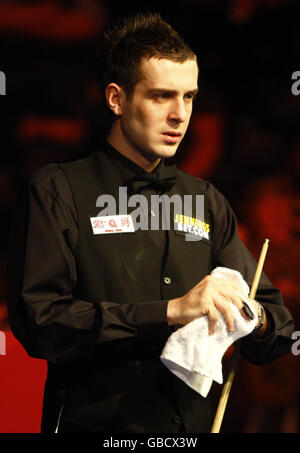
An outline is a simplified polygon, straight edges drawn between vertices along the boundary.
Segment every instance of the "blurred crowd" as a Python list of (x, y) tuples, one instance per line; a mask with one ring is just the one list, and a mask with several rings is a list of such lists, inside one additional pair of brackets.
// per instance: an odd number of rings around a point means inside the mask
[[(6, 96), (0, 96), (0, 127), (1, 145), (0, 192), (1, 232), (0, 251), (0, 330), (9, 330), (6, 307), (5, 264), (11, 209), (24, 180), (35, 170), (46, 163), (80, 157), (95, 148), (108, 127), (103, 110), (103, 100), (97, 86), (95, 71), (95, 54), (105, 28), (116, 18), (141, 10), (158, 11), (183, 35), (198, 55), (200, 70), (199, 93), (189, 131), (174, 161), (185, 171), (211, 181), (228, 198), (238, 217), (241, 236), (255, 257), (259, 255), (264, 238), (270, 238), (270, 246), (265, 266), (266, 274), (282, 292), (286, 303), (296, 320), (296, 331), (300, 320), (299, 300), (300, 286), (298, 266), (300, 251), (300, 130), (298, 126), (300, 115), (300, 96), (292, 95), (292, 73), (300, 68), (300, 5), (298, 0), (186, 0), (182, 5), (172, 2), (144, 1), (141, 8), (138, 2), (125, 2), (94, 0), (34, 0), (12, 1), (0, 0), (0, 70), (6, 74)], [(262, 368), (241, 361), (224, 428), (229, 432), (300, 432), (299, 358), (290, 354), (273, 364)]]

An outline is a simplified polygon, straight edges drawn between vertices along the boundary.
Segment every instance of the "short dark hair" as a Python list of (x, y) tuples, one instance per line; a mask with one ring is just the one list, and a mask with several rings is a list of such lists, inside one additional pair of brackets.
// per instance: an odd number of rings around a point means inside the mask
[(141, 58), (147, 58), (148, 59), (153, 57), (169, 59), (181, 63), (189, 59), (196, 59), (196, 55), (192, 50), (172, 27), (157, 13), (137, 13), (136, 15), (122, 19), (106, 31), (101, 48), (97, 53), (98, 59), (99, 82), (102, 90), (105, 91), (107, 84), (114, 82), (121, 86), (129, 99), (133, 93), (135, 85), (143, 78), (140, 69)]

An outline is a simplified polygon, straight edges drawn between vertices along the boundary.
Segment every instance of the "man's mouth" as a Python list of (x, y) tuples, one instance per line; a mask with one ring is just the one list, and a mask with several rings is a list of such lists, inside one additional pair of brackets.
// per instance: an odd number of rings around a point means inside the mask
[(162, 135), (167, 139), (165, 140), (169, 143), (177, 143), (179, 140), (182, 134), (178, 132), (174, 131), (163, 132)]

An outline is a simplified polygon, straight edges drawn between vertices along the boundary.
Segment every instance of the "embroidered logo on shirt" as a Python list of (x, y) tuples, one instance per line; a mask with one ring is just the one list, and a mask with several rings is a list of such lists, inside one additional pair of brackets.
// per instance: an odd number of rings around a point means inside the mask
[(131, 215), (115, 215), (111, 216), (105, 216), (91, 217), (90, 219), (94, 235), (95, 234), (105, 234), (118, 233), (122, 233), (135, 232), (134, 227)]
[(199, 219), (192, 217), (189, 216), (176, 214), (174, 220), (175, 223), (178, 231), (182, 231), (186, 233), (191, 234), (202, 237), (208, 240), (209, 240), (210, 226), (209, 224)]

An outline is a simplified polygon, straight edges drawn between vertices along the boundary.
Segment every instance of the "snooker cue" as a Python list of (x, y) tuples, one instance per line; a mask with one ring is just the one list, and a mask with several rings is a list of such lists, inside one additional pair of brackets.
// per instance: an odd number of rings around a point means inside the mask
[[(225, 383), (224, 384), (215, 417), (214, 421), (212, 426), (211, 433), (219, 433), (221, 426), (227, 403), (235, 374), (235, 371), (239, 357), (240, 345), (241, 344), (237, 343), (234, 349), (233, 357), (229, 372)], [(262, 271), (269, 244), (269, 239), (265, 239), (261, 252), (252, 284), (249, 296), (250, 299), (254, 299), (255, 297)]]

